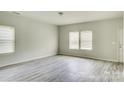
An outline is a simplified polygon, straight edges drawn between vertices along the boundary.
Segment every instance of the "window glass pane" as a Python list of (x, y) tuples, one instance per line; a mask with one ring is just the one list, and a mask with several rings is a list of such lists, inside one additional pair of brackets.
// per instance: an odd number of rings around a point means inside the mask
[(79, 32), (69, 32), (69, 49), (79, 49)]
[(92, 31), (82, 31), (81, 34), (81, 49), (90, 50), (92, 50)]
[(15, 41), (14, 38), (15, 40), (14, 32), (14, 28), (6, 26), (0, 26), (0, 53), (7, 53), (14, 52), (14, 49), (15, 45), (14, 47), (15, 43), (14, 45)]

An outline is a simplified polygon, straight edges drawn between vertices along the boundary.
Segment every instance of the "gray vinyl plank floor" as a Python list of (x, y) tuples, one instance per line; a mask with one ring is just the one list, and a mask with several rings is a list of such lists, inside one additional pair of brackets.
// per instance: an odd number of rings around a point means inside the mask
[(122, 63), (118, 63), (103, 61), (90, 59), (82, 58), (68, 56), (56, 55), (58, 56), (54, 56), (41, 59), (34, 60), (27, 62), (19, 64), (10, 65), (10, 66), (1, 67), (0, 70), (0, 81), (3, 82), (119, 82), (124, 81), (123, 65)]

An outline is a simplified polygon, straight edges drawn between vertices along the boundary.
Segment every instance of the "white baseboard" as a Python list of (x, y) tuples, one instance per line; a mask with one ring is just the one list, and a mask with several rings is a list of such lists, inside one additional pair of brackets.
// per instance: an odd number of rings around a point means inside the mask
[(1, 65), (0, 67), (9, 66), (7, 65), (12, 65), (16, 64), (23, 63), (33, 60), (39, 59), (47, 57), (53, 56), (57, 55), (57, 53), (53, 53), (55, 54), (52, 54), (41, 56), (30, 58), (29, 58), (22, 60), (18, 61), (8, 64)]
[[(0, 67), (2, 67), (10, 65), (14, 65), (15, 64), (27, 62), (33, 60), (39, 59), (51, 56), (57, 55), (57, 53), (53, 53), (55, 54), (52, 54), (41, 56), (30, 58), (29, 58), (22, 60), (18, 61), (8, 64), (1, 65)], [(98, 58), (92, 57), (88, 57), (84, 56), (86, 57), (80, 56), (75, 55), (77, 56), (73, 55), (71, 55), (63, 53), (59, 53), (60, 55), (64, 55), (67, 56), (65, 55), (70, 56), (79, 57), (92, 59), (101, 60), (115, 62), (119, 62), (116, 60), (111, 60)]]
[(118, 60), (114, 60), (106, 59), (98, 58), (94, 57), (82, 56), (70, 54), (63, 53), (59, 53), (60, 55), (64, 55), (77, 57), (85, 58), (98, 60), (109, 61), (114, 62), (118, 62)]

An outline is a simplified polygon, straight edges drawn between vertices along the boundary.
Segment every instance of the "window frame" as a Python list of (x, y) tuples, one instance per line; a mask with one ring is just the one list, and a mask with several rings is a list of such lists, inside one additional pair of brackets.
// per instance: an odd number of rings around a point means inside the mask
[(12, 53), (14, 53), (16, 49), (14, 48), (16, 47), (15, 44), (15, 28), (11, 26), (0, 25), (0, 28), (7, 29), (9, 29), (11, 31), (12, 29), (13, 33), (13, 38), (12, 42), (13, 44), (12, 48), (13, 48), (11, 52), (4, 52), (2, 53), (1, 51), (0, 55), (4, 55)]
[[(68, 49), (71, 50), (79, 50), (80, 48), (80, 32), (78, 31), (69, 31), (68, 36)], [(78, 49), (71, 49), (70, 46), (70, 33), (72, 32), (78, 32)]]
[[(81, 30), (80, 33), (80, 50), (92, 51), (93, 49), (93, 31), (91, 30)], [(86, 50), (86, 48), (82, 49), (81, 46), (81, 32), (85, 32), (86, 31), (90, 31), (92, 35), (92, 48), (90, 49), (87, 48)]]
[[(69, 31), (68, 36), (69, 37), (68, 40), (68, 49), (71, 50), (77, 50), (88, 51), (92, 51), (93, 49), (93, 31), (91, 30), (79, 30), (77, 31)], [(83, 32), (84, 31), (91, 31), (92, 33), (92, 48), (90, 49), (81, 49), (81, 32)], [(79, 45), (78, 49), (70, 49), (70, 32), (78, 32), (79, 34), (79, 42), (78, 47)]]

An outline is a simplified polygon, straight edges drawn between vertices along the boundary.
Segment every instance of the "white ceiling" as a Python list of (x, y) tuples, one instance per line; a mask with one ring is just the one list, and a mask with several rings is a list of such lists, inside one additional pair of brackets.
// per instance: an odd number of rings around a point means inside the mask
[(114, 18), (120, 17), (122, 16), (122, 12), (116, 11), (66, 11), (62, 12), (65, 14), (61, 16), (59, 16), (57, 11), (25, 11), (21, 12), (21, 15), (27, 17), (37, 20), (44, 22), (50, 23), (51, 24), (60, 25), (64, 25), (77, 23), (84, 22), (99, 20)]

